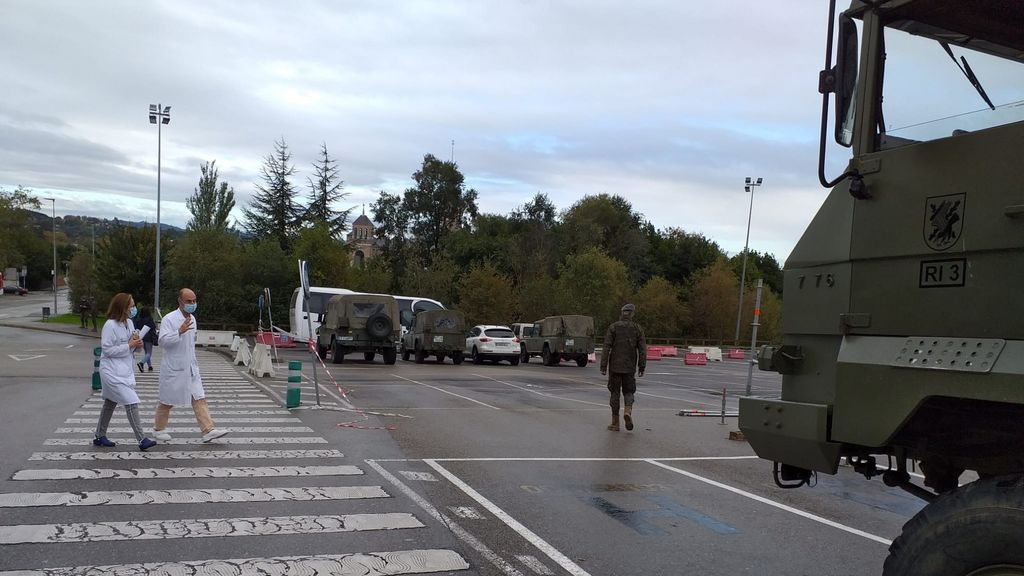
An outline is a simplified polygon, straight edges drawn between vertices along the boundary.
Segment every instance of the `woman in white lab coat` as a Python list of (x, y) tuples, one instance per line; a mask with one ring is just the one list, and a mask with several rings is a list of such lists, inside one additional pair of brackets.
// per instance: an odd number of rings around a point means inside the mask
[(104, 403), (95, 433), (93, 444), (102, 447), (111, 447), (117, 444), (106, 437), (107, 429), (116, 406), (121, 403), (125, 406), (128, 420), (135, 434), (141, 451), (156, 445), (155, 441), (145, 436), (142, 429), (138, 406), (140, 401), (135, 389), (136, 383), (134, 369), (134, 351), (144, 344), (129, 319), (138, 314), (132, 296), (126, 293), (118, 293), (112, 298), (107, 311), (107, 319), (102, 329), (101, 342), (100, 374)]

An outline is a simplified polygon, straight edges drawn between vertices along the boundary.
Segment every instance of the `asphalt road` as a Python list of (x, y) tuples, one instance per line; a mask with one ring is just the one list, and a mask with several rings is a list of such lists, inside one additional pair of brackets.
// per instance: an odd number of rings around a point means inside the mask
[[(910, 496), (842, 469), (836, 477), (820, 476), (816, 487), (784, 492), (772, 484), (770, 463), (755, 459), (747, 444), (727, 439), (736, 419), (678, 416), (682, 409), (719, 409), (724, 386), (730, 411), (746, 383), (747, 365), (741, 361), (689, 367), (674, 358), (650, 363), (637, 398), (635, 431), (608, 432), (607, 392), (597, 367), (469, 364), (366, 363), (353, 354), (345, 364), (317, 367), (322, 408), (316, 408), (312, 364), (301, 350), (280, 350), (280, 360), (303, 359), (302, 407), (285, 412), (286, 364), (278, 364), (276, 377), (252, 378), (232, 365), (229, 351), (203, 351), (200, 356), (215, 420), (232, 434), (209, 445), (195, 443), (199, 435), (188, 408), (172, 416), (175, 444), (161, 444), (140, 456), (127, 431), (108, 434), (126, 442), (106, 451), (90, 445), (97, 407), (90, 386), (94, 337), (0, 326), (0, 503), (0, 571), (98, 566), (162, 563), (182, 572), (230, 558), (233, 569), (256, 566), (236, 559), (263, 559), (270, 572), (319, 566), (323, 573), (352, 574), (730, 574), (880, 574), (888, 543), (922, 504)], [(148, 422), (156, 373), (139, 375), (144, 418)], [(754, 371), (754, 393), (771, 394), (779, 388), (778, 376)], [(108, 453), (139, 459), (96, 460)], [(116, 414), (112, 427), (126, 427), (123, 413)], [(157, 568), (134, 566), (141, 575)]]

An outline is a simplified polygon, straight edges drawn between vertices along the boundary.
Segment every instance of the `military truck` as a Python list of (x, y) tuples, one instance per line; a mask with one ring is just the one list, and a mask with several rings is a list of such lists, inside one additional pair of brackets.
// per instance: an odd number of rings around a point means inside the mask
[[(927, 501), (890, 547), (883, 574), (895, 576), (936, 575), (1024, 574), (1024, 297), (1024, 190), (1019, 173), (1024, 142), (1024, 2), (1005, 0), (906, 0), (854, 1), (833, 26), (835, 2), (831, 2), (825, 63), (818, 86), (823, 98), (818, 177), (824, 187), (832, 189), (785, 264), (782, 342), (759, 350), (759, 367), (782, 373), (781, 398), (740, 398), (740, 428), (758, 455), (774, 462), (774, 482), (785, 489), (812, 484), (816, 473), (836, 474), (842, 461), (867, 478), (877, 477)], [(852, 158), (844, 172), (829, 182), (825, 171), (829, 105), (834, 95), (836, 143), (852, 148)], [(913, 472), (923, 473), (923, 486), (915, 482)]]
[(323, 359), (329, 350), (334, 364), (342, 363), (346, 354), (362, 352), (366, 361), (372, 362), (377, 354), (381, 354), (386, 364), (395, 364), (401, 328), (397, 301), (392, 296), (367, 294), (341, 294), (330, 298), (320, 320), (321, 324), (316, 331), (316, 342), (317, 350)]
[(580, 368), (588, 364), (588, 356), (595, 351), (594, 321), (592, 317), (579, 315), (549, 316), (535, 322), (531, 328), (523, 328), (520, 346), (520, 361), (527, 364), (532, 356), (540, 356), (544, 365), (553, 366), (558, 364), (563, 360), (574, 360)]
[(467, 331), (464, 313), (455, 310), (439, 309), (416, 312), (410, 330), (402, 336), (401, 353), (403, 360), (408, 361), (412, 355), (416, 363), (422, 364), (428, 356), (435, 356), (437, 363), (442, 363), (446, 357), (450, 357), (456, 366), (463, 362)]

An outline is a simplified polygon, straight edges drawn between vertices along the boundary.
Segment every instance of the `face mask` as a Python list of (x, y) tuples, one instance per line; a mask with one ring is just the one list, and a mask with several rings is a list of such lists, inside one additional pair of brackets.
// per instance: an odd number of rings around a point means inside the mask
[(184, 311), (190, 314), (192, 314), (196, 311), (197, 307), (197, 303), (189, 303), (191, 304), (186, 304), (184, 307)]
[(136, 317), (138, 311), (136, 306), (132, 306), (129, 311), (128, 318), (132, 318)]

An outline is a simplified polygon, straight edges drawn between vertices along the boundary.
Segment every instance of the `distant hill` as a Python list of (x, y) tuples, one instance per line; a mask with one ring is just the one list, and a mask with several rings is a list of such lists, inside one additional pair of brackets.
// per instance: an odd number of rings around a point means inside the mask
[[(130, 226), (134, 227), (153, 226), (152, 222), (139, 221), (135, 222), (115, 219), (107, 219), (84, 216), (68, 215), (56, 217), (58, 233), (65, 235), (71, 244), (84, 245), (91, 243), (94, 231), (97, 239), (105, 235), (116, 226)], [(32, 228), (41, 232), (51, 230), (53, 226), (53, 217), (39, 212), (28, 210), (27, 214)], [(161, 222), (161, 236), (170, 240), (174, 240), (180, 237), (185, 233), (184, 229)]]

